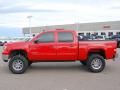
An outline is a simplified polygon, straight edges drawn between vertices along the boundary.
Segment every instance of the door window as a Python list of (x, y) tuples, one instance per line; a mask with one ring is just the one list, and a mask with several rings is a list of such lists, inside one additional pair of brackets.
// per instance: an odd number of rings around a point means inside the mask
[(52, 32), (47, 32), (49, 33), (45, 33), (40, 36), (38, 40), (39, 43), (45, 43), (54, 42), (54, 33)]
[(70, 32), (59, 32), (58, 35), (58, 42), (73, 42), (73, 34)]

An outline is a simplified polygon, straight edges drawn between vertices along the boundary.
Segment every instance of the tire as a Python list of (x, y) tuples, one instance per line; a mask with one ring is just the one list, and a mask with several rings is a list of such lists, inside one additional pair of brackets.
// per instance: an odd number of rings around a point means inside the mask
[(87, 66), (90, 71), (96, 73), (103, 71), (103, 70), (105, 67), (105, 61), (103, 57), (104, 56), (102, 56), (98, 54), (92, 54), (89, 58), (87, 62)]
[(28, 65), (28, 61), (24, 56), (20, 55), (15, 55), (17, 56), (12, 57), (9, 62), (9, 69), (12, 73), (16, 74), (20, 74), (24, 73), (27, 69)]
[(82, 65), (86, 66), (87, 64), (87, 62), (85, 61), (80, 61)]

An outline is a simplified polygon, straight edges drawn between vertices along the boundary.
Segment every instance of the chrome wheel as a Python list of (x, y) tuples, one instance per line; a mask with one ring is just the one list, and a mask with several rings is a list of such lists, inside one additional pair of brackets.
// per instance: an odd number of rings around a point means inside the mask
[(90, 56), (87, 62), (87, 66), (90, 71), (96, 73), (103, 71), (103, 70), (105, 67), (105, 62), (104, 57), (98, 54), (94, 54), (90, 55)]
[(102, 63), (101, 59), (97, 58), (93, 59), (93, 61), (91, 63), (92, 68), (95, 69), (100, 69), (102, 65)]
[(21, 60), (15, 60), (12, 65), (12, 66), (15, 71), (19, 71), (23, 69), (23, 61)]

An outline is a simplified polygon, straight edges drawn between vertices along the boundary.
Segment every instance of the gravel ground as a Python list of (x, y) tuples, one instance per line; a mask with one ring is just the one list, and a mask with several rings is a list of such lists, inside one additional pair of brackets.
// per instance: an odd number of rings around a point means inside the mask
[[(104, 71), (100, 73), (92, 73), (88, 71), (86, 67), (82, 66), (79, 62), (46, 62), (36, 63), (32, 64), (32, 66), (28, 68), (27, 72), (23, 74), (18, 75), (14, 74), (11, 73), (8, 68), (8, 63), (3, 62), (1, 58), (1, 53), (0, 56), (0, 90), (120, 90), (120, 56), (116, 61), (112, 61), (112, 60), (106, 62), (106, 67)], [(118, 50), (118, 53), (120, 53), (120, 50)], [(2, 49), (1, 46), (0, 49)]]

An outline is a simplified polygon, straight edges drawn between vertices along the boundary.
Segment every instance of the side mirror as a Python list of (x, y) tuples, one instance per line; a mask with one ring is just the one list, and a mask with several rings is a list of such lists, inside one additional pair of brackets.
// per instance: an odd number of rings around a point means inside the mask
[(36, 40), (33, 42), (37, 44), (39, 41), (40, 40)]

